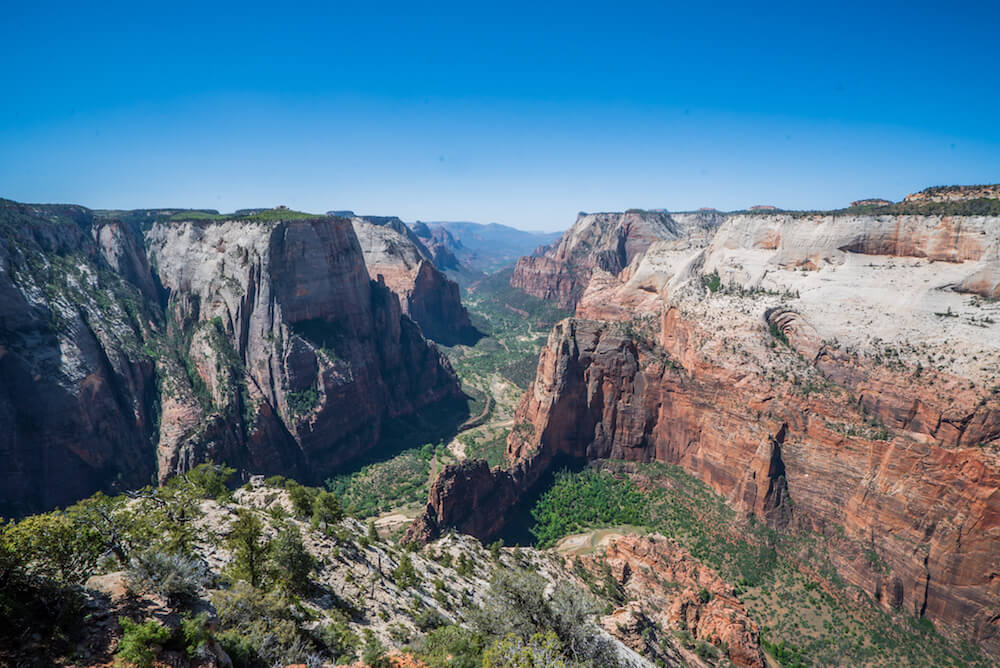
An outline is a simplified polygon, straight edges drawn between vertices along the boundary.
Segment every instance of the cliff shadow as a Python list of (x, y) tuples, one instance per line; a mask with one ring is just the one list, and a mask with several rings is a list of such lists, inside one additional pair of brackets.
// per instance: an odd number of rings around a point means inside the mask
[(413, 414), (385, 420), (382, 425), (380, 437), (373, 448), (330, 472), (330, 478), (355, 474), (368, 465), (389, 460), (407, 451), (421, 448), (426, 444), (439, 445), (448, 443), (458, 433), (460, 426), (470, 417), (470, 398), (464, 395), (456, 398), (447, 398), (421, 409)]
[(505, 545), (511, 546), (534, 547), (537, 541), (531, 530), (534, 525), (534, 519), (530, 513), (539, 500), (554, 484), (556, 475), (563, 471), (578, 472), (587, 467), (588, 463), (586, 459), (560, 453), (553, 458), (547, 470), (532, 487), (531, 486), (515, 505), (506, 511), (504, 527), (499, 536)]

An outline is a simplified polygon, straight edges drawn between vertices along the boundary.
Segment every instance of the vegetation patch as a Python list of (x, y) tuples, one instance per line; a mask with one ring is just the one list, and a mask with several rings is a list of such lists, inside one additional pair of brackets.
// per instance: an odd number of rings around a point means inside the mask
[(562, 471), (556, 474), (553, 485), (539, 499), (531, 513), (535, 523), (531, 530), (541, 548), (552, 546), (561, 538), (584, 529), (625, 524), (646, 525), (651, 518), (646, 497), (630, 480), (592, 469), (585, 469), (579, 472)]

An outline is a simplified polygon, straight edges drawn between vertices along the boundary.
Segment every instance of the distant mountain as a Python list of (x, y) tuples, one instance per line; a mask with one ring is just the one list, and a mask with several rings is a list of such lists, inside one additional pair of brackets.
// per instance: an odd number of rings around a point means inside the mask
[(489, 273), (514, 262), (520, 257), (531, 253), (540, 246), (552, 244), (561, 236), (561, 232), (536, 232), (520, 230), (512, 227), (495, 223), (485, 224), (461, 221), (441, 221), (421, 223), (418, 220), (417, 226), (426, 225), (433, 235), (438, 228), (446, 231), (447, 235), (438, 233), (434, 235), (444, 243), (447, 250), (457, 258), (462, 267), (457, 272), (459, 278), (472, 274)]

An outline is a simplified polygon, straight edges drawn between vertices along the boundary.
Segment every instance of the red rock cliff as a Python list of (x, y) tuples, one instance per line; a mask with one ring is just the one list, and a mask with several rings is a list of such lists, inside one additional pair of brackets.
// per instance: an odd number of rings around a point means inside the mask
[[(956, 627), (995, 651), (1000, 651), (1000, 418), (1000, 339), (993, 335), (995, 309), (953, 291), (960, 278), (995, 261), (997, 220), (927, 218), (922, 220), (797, 218), (763, 215), (730, 218), (707, 249), (688, 255), (654, 245), (630, 275), (592, 283), (576, 317), (556, 326), (542, 352), (535, 381), (522, 400), (508, 445), (509, 470), (491, 472), (490, 481), (506, 491), (495, 497), (480, 489), (472, 499), (456, 484), (453, 500), (430, 499), (437, 525), (495, 532), (503, 511), (495, 499), (524, 495), (560, 455), (589, 460), (603, 458), (677, 463), (710, 485), (734, 507), (761, 516), (778, 530), (812, 530), (828, 536), (842, 575), (885, 604)], [(873, 550), (885, 568), (875, 568), (863, 554)], [(949, 261), (944, 265), (927, 261), (931, 254)], [(467, 519), (483, 512), (494, 520)]]

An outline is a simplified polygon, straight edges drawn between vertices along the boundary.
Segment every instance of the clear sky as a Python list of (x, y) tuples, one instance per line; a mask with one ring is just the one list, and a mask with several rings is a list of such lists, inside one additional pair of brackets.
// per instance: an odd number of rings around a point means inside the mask
[(831, 208), (871, 195), (895, 199), (932, 184), (1000, 182), (1000, 3), (733, 3), (581, 2), (560, 5), (537, 1), (530, 3), (237, 3), (4, 3), (0, 27), (0, 196), (25, 201), (78, 203), (97, 208), (202, 207), (224, 210), (281, 204), (308, 211), (344, 209), (416, 219), (494, 221), (524, 228), (553, 230), (568, 227), (579, 210), (742, 208), (759, 202), (789, 208)]

